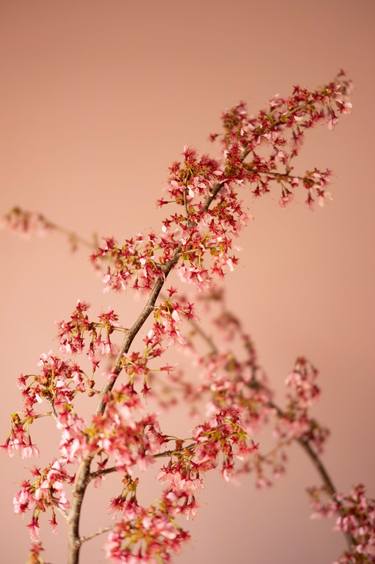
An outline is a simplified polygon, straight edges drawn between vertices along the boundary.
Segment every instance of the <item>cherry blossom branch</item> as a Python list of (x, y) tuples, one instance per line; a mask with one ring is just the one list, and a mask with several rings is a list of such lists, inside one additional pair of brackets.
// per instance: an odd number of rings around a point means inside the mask
[[(321, 477), (330, 495), (332, 496), (336, 495), (337, 491), (329, 474), (323, 463), (307, 439), (300, 438), (296, 440), (304, 450), (313, 463)], [(206, 333), (199, 323), (194, 320), (189, 320), (188, 323), (192, 326), (194, 330), (206, 343), (209, 347), (211, 354), (218, 354), (219, 350), (212, 338)], [(274, 402), (270, 400), (268, 407), (272, 408), (280, 418), (284, 418), (286, 413)], [(253, 378), (249, 385), (251, 387), (263, 387), (263, 383)]]
[[(217, 456), (222, 453), (222, 474), (228, 480), (234, 469), (234, 451), (245, 461), (235, 465), (256, 469), (258, 476), (263, 477), (263, 463), (243, 458), (258, 448), (254, 442), (250, 447), (247, 429), (252, 421), (266, 422), (272, 408), (271, 395), (259, 375), (250, 341), (248, 365), (252, 365), (251, 392), (241, 384), (241, 360), (233, 386), (228, 376), (238, 362), (215, 351), (217, 359), (208, 358), (209, 369), (224, 368), (216, 396), (211, 396), (214, 416), (194, 429), (191, 440), (162, 435), (155, 414), (149, 414), (128, 425), (142, 404), (139, 393), (150, 393), (149, 381), (153, 371), (148, 362), (162, 354), (170, 344), (184, 342), (179, 323), (181, 317), (193, 317), (193, 304), (180, 305), (172, 296), (176, 291), (169, 287), (167, 299), (156, 304), (169, 274), (177, 265), (182, 278), (205, 288), (239, 261), (233, 254), (233, 241), (248, 218), (236, 187), (246, 184), (254, 196), (265, 195), (275, 180), (281, 193), (280, 205), (285, 206), (292, 200), (294, 189), (301, 183), (310, 208), (317, 199), (322, 206), (329, 195), (326, 189), (331, 172), (314, 169), (301, 176), (293, 175), (292, 160), (298, 153), (306, 130), (323, 121), (333, 126), (341, 114), (347, 113), (351, 105), (347, 100), (350, 84), (342, 70), (335, 79), (322, 88), (312, 91), (295, 86), (290, 98), (273, 98), (267, 111), (261, 110), (256, 117), (248, 116), (245, 104), (240, 103), (223, 114), (222, 158), (217, 160), (186, 147), (182, 161), (171, 164), (167, 190), (172, 199), (158, 201), (160, 206), (172, 202), (181, 207), (163, 220), (160, 234), (139, 234), (118, 244), (114, 238), (107, 238), (100, 247), (47, 220), (43, 216), (15, 208), (6, 218), (5, 224), (19, 232), (54, 230), (67, 236), (74, 250), (80, 243), (95, 250), (91, 257), (94, 266), (103, 271), (103, 281), (108, 289), (121, 290), (129, 286), (148, 293), (148, 299), (130, 329), (115, 327), (118, 317), (112, 310), (99, 316), (100, 323), (90, 322), (87, 314), (88, 304), (79, 302), (70, 319), (59, 324), (60, 347), (69, 354), (81, 353), (86, 346), (95, 373), (103, 354), (113, 354), (115, 347), (110, 336), (116, 329), (126, 334), (113, 364), (109, 379), (101, 392), (96, 391), (94, 378), (86, 376), (78, 364), (48, 354), (41, 357), (41, 375), (20, 377), (20, 386), (25, 397), (23, 414), (13, 414), (11, 433), (4, 446), (8, 451), (21, 450), (24, 456), (36, 452), (28, 428), (35, 418), (35, 406), (42, 399), (50, 401), (63, 436), (59, 448), (62, 457), (43, 469), (35, 469), (33, 481), (25, 481), (15, 498), (15, 512), (34, 511), (29, 530), (37, 532), (39, 512), (50, 508), (55, 523), (54, 505), (67, 510), (69, 505), (63, 490), (63, 482), (73, 483), (72, 501), (68, 518), (69, 564), (78, 564), (81, 544), (100, 533), (80, 537), (80, 516), (86, 490), (91, 480), (124, 469), (122, 493), (110, 503), (115, 510), (132, 504), (135, 512), (121, 518), (108, 537), (107, 556), (127, 562), (141, 555), (148, 561), (158, 558), (167, 560), (189, 534), (174, 522), (174, 515), (195, 512), (194, 490), (202, 481), (199, 474), (217, 466)], [(314, 385), (316, 370), (302, 358), (292, 375), (285, 414), (280, 410), (277, 430), (284, 441), (308, 437), (307, 446), (313, 448), (309, 456), (316, 456), (325, 437), (323, 429), (308, 416), (307, 407), (320, 389)], [(150, 458), (170, 457), (168, 464), (162, 468), (161, 477), (169, 482), (158, 506), (142, 507), (136, 501), (135, 492), (138, 481), (131, 478), (131, 467)], [(77, 393), (102, 394), (89, 428), (75, 410), (73, 402)], [(146, 345), (143, 352), (129, 352), (134, 340), (152, 313), (154, 318), (153, 326), (143, 339)], [(128, 374), (128, 383), (115, 387), (119, 376), (123, 370)], [(64, 466), (79, 463), (75, 476), (70, 476)], [(269, 147), (268, 156), (260, 157), (257, 150), (263, 143)], [(143, 388), (140, 392), (133, 386), (138, 376), (143, 376)], [(175, 449), (158, 451), (171, 440), (177, 440)], [(34, 543), (32, 553), (36, 559), (40, 553), (41, 546)], [(98, 471), (91, 473), (91, 465), (97, 456)], [(104, 468), (111, 456), (118, 466)], [(163, 532), (157, 525), (160, 516), (166, 528)], [(277, 461), (263, 461), (275, 470)], [(169, 373), (171, 367), (162, 365), (161, 370)], [(253, 412), (247, 397), (256, 403)], [(198, 388), (210, 391), (210, 384)], [(219, 194), (218, 202), (209, 209)], [(244, 161), (251, 152), (250, 162)], [(151, 533), (149, 523), (155, 523)]]
[[(338, 492), (329, 473), (322, 460), (307, 437), (299, 437), (294, 439), (304, 451), (317, 471), (324, 485), (325, 489), (333, 501), (337, 501)], [(189, 320), (188, 323), (193, 329), (194, 333), (198, 335), (208, 346), (211, 355), (215, 355), (219, 354), (219, 350), (211, 336), (209, 336), (199, 323), (195, 320)], [(277, 416), (283, 419), (286, 415), (282, 409), (273, 401), (269, 401), (267, 406), (276, 412)], [(343, 534), (347, 542), (349, 549), (353, 546), (355, 542), (353, 537), (350, 533), (343, 531)], [(249, 387), (255, 387), (260, 388), (264, 387), (262, 383), (253, 376), (252, 380), (248, 383)], [(234, 315), (229, 312), (224, 312), (232, 319), (234, 319)]]
[[(116, 360), (115, 365), (110, 381), (104, 389), (97, 411), (99, 415), (104, 413), (108, 400), (109, 394), (113, 388), (119, 375), (122, 370), (122, 356), (128, 352), (134, 339), (154, 309), (155, 304), (167, 277), (178, 261), (180, 257), (181, 249), (177, 248), (171, 260), (167, 263), (163, 269), (163, 276), (159, 276), (156, 281), (148, 299), (141, 313), (130, 329)], [(73, 498), (72, 508), (68, 519), (69, 529), (69, 541), (70, 547), (68, 564), (77, 564), (79, 561), (80, 545), (81, 547), (79, 528), (80, 517), (83, 500), (90, 478), (90, 466), (95, 454), (89, 454), (81, 463), (77, 472), (72, 494)], [(206, 200), (204, 208), (206, 212), (225, 183), (219, 181), (215, 186), (211, 194)]]
[[(97, 414), (103, 414), (106, 408), (109, 394), (113, 388), (122, 369), (122, 361), (123, 355), (129, 351), (134, 339), (154, 309), (155, 304), (168, 275), (177, 263), (180, 257), (181, 250), (178, 246), (172, 258), (163, 268), (163, 276), (158, 276), (148, 299), (141, 313), (130, 329), (117, 357), (110, 381), (104, 389), (100, 403), (97, 410)], [(69, 564), (75, 564), (79, 563), (80, 543), (79, 525), (82, 503), (90, 478), (90, 468), (94, 455), (90, 454), (82, 462), (77, 472), (72, 494), (73, 498), (72, 508), (68, 519), (69, 525), (69, 541), (70, 547), (69, 560)], [(211, 194), (206, 200), (203, 210), (207, 211), (214, 200), (224, 185), (224, 182), (218, 182), (214, 187)], [(245, 152), (242, 159), (246, 158), (248, 152)]]
[[(102, 397), (97, 410), (97, 414), (103, 414), (106, 408), (109, 394), (113, 388), (122, 369), (122, 362), (123, 355), (129, 351), (134, 339), (154, 309), (155, 304), (165, 282), (169, 274), (176, 265), (181, 255), (181, 248), (179, 245), (173, 255), (172, 259), (165, 264), (162, 269), (164, 275), (157, 277), (148, 299), (141, 313), (130, 329), (117, 357), (110, 381), (103, 390)], [(79, 538), (79, 525), (81, 509), (83, 500), (90, 478), (90, 468), (94, 455), (89, 454), (82, 462), (77, 472), (73, 490), (73, 502), (71, 512), (69, 518), (69, 537), (70, 547), (69, 564), (77, 564), (79, 561), (79, 553), (80, 549)], [(209, 207), (225, 184), (224, 180), (215, 184), (210, 195), (206, 199), (203, 209), (204, 212), (208, 211)], [(245, 150), (241, 158), (242, 163), (247, 156), (249, 151)], [(189, 216), (187, 216), (187, 224), (191, 227)]]
[[(169, 457), (178, 455), (185, 451), (192, 451), (196, 446), (195, 442), (191, 444), (186, 446), (181, 446), (181, 448), (162, 451), (153, 455), (153, 458), (156, 459), (164, 457)], [(113, 466), (104, 468), (90, 473), (89, 479), (90, 481), (121, 470), (121, 467), (117, 466)]]
[[(129, 351), (134, 339), (152, 312), (159, 295), (168, 275), (177, 263), (180, 257), (181, 249), (177, 248), (171, 260), (164, 265), (162, 265), (163, 275), (157, 278), (148, 300), (145, 305), (141, 313), (133, 325), (127, 332), (126, 338), (116, 360), (111, 379), (103, 391), (101, 400), (97, 410), (97, 414), (103, 414), (106, 407), (108, 395), (111, 392), (122, 369), (122, 361), (123, 355)], [(73, 499), (72, 508), (68, 518), (69, 526), (69, 537), (71, 549), (70, 564), (76, 564), (79, 560), (80, 541), (79, 526), (80, 514), (84, 495), (89, 482), (95, 474), (90, 473), (90, 468), (94, 455), (89, 454), (81, 463), (77, 471), (73, 491)], [(77, 241), (92, 249), (94, 245), (73, 232), (68, 230), (49, 221), (45, 220), (47, 227), (69, 236), (70, 241)], [(204, 211), (208, 210), (211, 204), (219, 193), (225, 183), (219, 181), (213, 188), (211, 193), (206, 199), (204, 207)], [(251, 172), (258, 174), (265, 174), (277, 176), (286, 176), (285, 174), (273, 172), (266, 173), (251, 168)], [(216, 350), (213, 345), (210, 339), (206, 336), (206, 340), (214, 351)], [(155, 456), (166, 456), (172, 453), (168, 451)], [(249, 151), (245, 151), (241, 160), (245, 159)], [(195, 331), (200, 331), (198, 325), (195, 325)], [(188, 218), (189, 227), (193, 226)]]

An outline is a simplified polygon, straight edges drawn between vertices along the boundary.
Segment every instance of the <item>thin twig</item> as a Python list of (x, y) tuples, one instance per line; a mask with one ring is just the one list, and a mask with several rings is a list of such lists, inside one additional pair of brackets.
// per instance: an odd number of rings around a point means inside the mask
[(199, 335), (206, 343), (208, 346), (210, 350), (211, 354), (218, 354), (218, 349), (212, 338), (202, 329), (198, 322), (197, 323), (194, 319), (190, 319), (189, 322), (190, 326), (193, 328), (194, 332), (195, 333)]
[(96, 247), (94, 243), (86, 239), (79, 235), (74, 231), (68, 229), (53, 222), (49, 220), (46, 220), (48, 227), (55, 231), (59, 232), (68, 237), (69, 240), (73, 246), (78, 243), (88, 248), (92, 249)]
[(68, 518), (68, 512), (58, 506), (54, 506), (55, 510), (57, 510), (64, 518), (66, 521)]
[(113, 525), (112, 527), (106, 527), (101, 529), (94, 533), (80, 538), (80, 544), (82, 544), (96, 537), (112, 530), (113, 529)]
[[(157, 458), (174, 456), (181, 455), (185, 451), (192, 451), (196, 446), (196, 442), (186, 446), (182, 446), (181, 449), (173, 449), (159, 452), (153, 455), (153, 458), (157, 459)], [(91, 472), (89, 477), (90, 481), (98, 478), (121, 470), (121, 466), (112, 466), (93, 472)]]

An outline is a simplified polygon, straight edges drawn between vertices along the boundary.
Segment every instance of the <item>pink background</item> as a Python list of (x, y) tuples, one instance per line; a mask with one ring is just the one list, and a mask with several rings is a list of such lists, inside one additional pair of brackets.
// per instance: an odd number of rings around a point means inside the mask
[[(315, 165), (334, 169), (333, 201), (327, 208), (311, 213), (300, 203), (282, 211), (275, 195), (261, 202), (247, 201), (256, 218), (243, 235), (240, 267), (227, 278), (229, 302), (243, 316), (256, 341), (260, 355), (276, 389), (280, 390), (296, 355), (304, 353), (322, 369), (323, 397), (315, 414), (333, 430), (324, 459), (340, 489), (346, 491), (354, 483), (364, 481), (374, 496), (374, 278), (374, 111), (374, 1), (360, 0), (303, 2), (295, 0), (177, 2), (81, 1), (0, 1), (1, 107), (0, 166), (1, 214), (15, 204), (41, 211), (52, 219), (89, 236), (93, 231), (123, 237), (159, 224), (154, 202), (163, 188), (169, 163), (178, 157), (185, 143), (207, 149), (207, 133), (218, 128), (220, 111), (243, 98), (254, 113), (274, 93), (288, 94), (295, 82), (311, 88), (331, 79), (341, 66), (354, 78), (353, 112), (332, 134), (325, 128), (310, 133), (297, 169), (301, 171)], [(267, 563), (313, 564), (333, 561), (343, 546), (342, 538), (331, 532), (332, 523), (311, 521), (304, 487), (320, 482), (304, 453), (292, 447), (289, 473), (270, 491), (255, 491), (252, 478), (243, 478), (240, 488), (225, 484), (218, 475), (211, 475), (201, 496), (201, 509), (191, 526), (193, 539), (176, 561), (182, 563)], [(0, 234), (2, 379), (1, 436), (8, 432), (8, 414), (21, 406), (15, 376), (34, 369), (40, 353), (56, 348), (54, 320), (66, 318), (79, 297), (94, 303), (97, 308), (111, 303), (120, 309), (125, 325), (133, 320), (141, 305), (121, 296), (105, 295), (83, 252), (71, 256), (64, 241), (57, 236), (25, 242), (5, 232)], [(29, 538), (20, 518), (12, 514), (11, 497), (33, 462), (2, 457), (1, 562), (16, 563), (24, 562)], [(88, 533), (107, 520), (103, 496), (95, 491), (87, 501), (83, 529)], [(48, 562), (65, 563), (64, 524), (58, 536), (45, 535)], [(36, 435), (43, 452), (40, 463), (46, 462), (57, 439), (55, 427), (40, 425)], [(82, 562), (102, 563), (99, 541), (85, 547)], [(112, 491), (109, 479), (103, 490)]]

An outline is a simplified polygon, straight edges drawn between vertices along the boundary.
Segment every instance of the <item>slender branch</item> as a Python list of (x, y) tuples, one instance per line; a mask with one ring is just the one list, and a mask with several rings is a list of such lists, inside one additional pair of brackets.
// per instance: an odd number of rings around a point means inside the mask
[(208, 335), (194, 319), (190, 319), (189, 322), (195, 333), (197, 334), (205, 341), (209, 348), (212, 355), (218, 354), (218, 349), (212, 338)]
[[(298, 444), (300, 445), (310, 459), (312, 463), (315, 467), (319, 474), (324, 484), (326, 490), (334, 501), (338, 502), (337, 495), (337, 491), (335, 486), (326, 468), (321, 460), (318, 455), (312, 447), (309, 441), (302, 437), (297, 440)], [(355, 545), (355, 540), (351, 534), (347, 532), (343, 532), (344, 535), (349, 548)], [(340, 508), (339, 511), (341, 513)]]
[(113, 388), (122, 369), (122, 356), (128, 352), (134, 339), (154, 309), (155, 304), (158, 297), (168, 275), (173, 268), (177, 263), (180, 256), (180, 251), (178, 250), (166, 266), (164, 270), (164, 275), (157, 278), (149, 297), (141, 313), (128, 332), (125, 340), (118, 354), (115, 364), (112, 377), (104, 389), (100, 403), (96, 414), (103, 414), (105, 410), (108, 400), (108, 394)]
[(118, 471), (122, 468), (117, 466), (112, 466), (103, 469), (92, 472), (91, 472), (89, 477), (90, 481)]
[[(195, 442), (191, 444), (186, 446), (181, 447), (181, 449), (173, 449), (159, 452), (153, 455), (153, 458), (169, 457), (174, 455), (178, 455), (187, 450), (192, 451), (196, 446)], [(90, 481), (98, 478), (121, 470), (121, 466), (113, 466), (98, 470), (90, 473), (89, 478)]]
[(49, 220), (46, 220), (47, 226), (55, 231), (59, 232), (68, 237), (69, 240), (74, 248), (78, 243), (90, 249), (95, 248), (95, 243), (88, 240), (79, 235), (74, 231), (68, 229), (53, 222)]
[[(117, 357), (112, 377), (104, 389), (97, 411), (99, 415), (104, 413), (108, 400), (109, 393), (113, 388), (118, 377), (122, 369), (122, 356), (128, 352), (135, 337), (153, 310), (156, 301), (163, 286), (167, 276), (179, 259), (179, 253), (177, 252), (168, 264), (163, 276), (157, 278), (148, 300), (141, 313), (133, 325), (129, 330), (123, 345)], [(79, 526), (82, 503), (90, 478), (90, 469), (91, 463), (95, 455), (90, 453), (82, 461), (77, 471), (75, 482), (73, 489), (73, 500), (71, 512), (69, 518), (69, 543), (70, 547), (68, 564), (77, 564), (79, 561), (80, 545), (79, 540), (80, 536), (79, 531)]]
[(82, 461), (77, 471), (72, 496), (72, 507), (68, 519), (68, 531), (69, 547), (68, 564), (76, 564), (79, 562), (80, 546), (81, 548), (79, 529), (81, 509), (84, 497), (89, 481), (91, 460), (94, 458), (94, 454), (90, 454), (84, 459)]
[(55, 505), (55, 510), (57, 510), (64, 518), (66, 521), (68, 518), (68, 512), (63, 509), (63, 508), (56, 506)]
[(324, 484), (326, 489), (331, 497), (335, 497), (337, 495), (337, 491), (335, 486), (327, 470), (322, 461), (307, 439), (302, 437), (296, 440), (298, 443), (308, 456), (318, 472)]
[(83, 537), (81, 537), (80, 542), (82, 544), (96, 537), (112, 530), (113, 529), (113, 525), (111, 528), (110, 526), (101, 529), (94, 533)]

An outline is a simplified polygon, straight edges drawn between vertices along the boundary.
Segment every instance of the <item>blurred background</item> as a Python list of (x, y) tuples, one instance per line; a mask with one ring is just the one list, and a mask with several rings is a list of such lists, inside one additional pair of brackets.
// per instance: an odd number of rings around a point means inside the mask
[[(374, 203), (374, 26), (375, 6), (373, 0), (333, 0), (312, 2), (265, 0), (131, 2), (127, 0), (0, 1), (1, 128), (0, 145), (0, 214), (16, 204), (45, 214), (49, 218), (88, 237), (95, 233), (123, 238), (152, 227), (158, 229), (161, 213), (154, 204), (165, 186), (168, 164), (179, 157), (184, 144), (215, 152), (206, 140), (209, 132), (218, 130), (221, 111), (242, 99), (248, 102), (250, 113), (258, 111), (274, 93), (289, 94), (294, 83), (312, 88), (330, 80), (342, 66), (354, 80), (353, 111), (332, 133), (325, 127), (310, 132), (296, 169), (301, 172), (314, 166), (333, 169), (332, 203), (311, 213), (301, 199), (287, 209), (280, 209), (276, 193), (258, 202), (244, 195), (254, 219), (241, 236), (240, 266), (226, 278), (229, 305), (241, 316), (255, 340), (261, 360), (280, 398), (285, 378), (297, 355), (304, 354), (321, 369), (322, 398), (314, 414), (332, 430), (324, 459), (340, 491), (348, 491), (354, 483), (365, 482), (371, 495), (375, 495), (374, 417)], [(269, 491), (256, 491), (252, 477), (243, 477), (238, 486), (226, 484), (216, 472), (209, 475), (200, 499), (201, 508), (190, 526), (192, 540), (175, 560), (180, 564), (252, 564), (311, 564), (332, 562), (344, 547), (342, 537), (332, 532), (333, 522), (311, 520), (305, 488), (320, 481), (303, 452), (292, 447), (288, 473)], [(103, 294), (101, 282), (92, 270), (84, 250), (71, 254), (65, 241), (56, 235), (24, 241), (7, 232), (1, 232), (0, 327), (2, 350), (1, 440), (8, 434), (9, 413), (21, 407), (16, 378), (20, 372), (33, 372), (40, 354), (57, 348), (55, 321), (67, 318), (79, 297), (93, 303), (96, 311), (111, 304), (119, 310), (124, 326), (134, 319), (142, 304), (125, 295)], [(1, 561), (8, 564), (25, 562), (29, 540), (25, 521), (12, 513), (12, 496), (34, 463), (43, 464), (55, 454), (56, 428), (40, 423), (35, 435), (42, 452), (39, 462), (1, 457)], [(109, 477), (101, 492), (90, 490), (83, 516), (83, 533), (89, 533), (108, 520), (105, 497), (116, 492)], [(56, 535), (51, 535), (45, 519), (46, 561), (58, 564), (66, 561), (64, 523)], [(83, 548), (82, 563), (96, 564), (103, 562), (102, 538)], [(184, 425), (182, 413), (169, 419), (170, 429)], [(152, 472), (145, 490), (158, 492)]]

